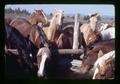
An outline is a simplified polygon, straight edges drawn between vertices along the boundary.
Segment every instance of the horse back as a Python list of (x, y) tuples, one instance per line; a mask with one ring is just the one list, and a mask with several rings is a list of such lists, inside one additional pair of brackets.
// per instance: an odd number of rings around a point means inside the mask
[(10, 24), (11, 26), (15, 28), (25, 37), (27, 37), (28, 36), (30, 31), (31, 31), (31, 24), (29, 23), (30, 22), (23, 18), (17, 18), (13, 20), (12, 20)]

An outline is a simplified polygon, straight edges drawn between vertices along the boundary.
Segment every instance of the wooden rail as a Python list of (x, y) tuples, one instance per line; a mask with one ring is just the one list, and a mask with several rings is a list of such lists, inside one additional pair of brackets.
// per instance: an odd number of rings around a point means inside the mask
[[(58, 54), (72, 54), (79, 55), (83, 53), (85, 51), (82, 49), (58, 49)], [(7, 51), (12, 53), (16, 55), (20, 55), (18, 53), (18, 50), (16, 49), (7, 49)]]

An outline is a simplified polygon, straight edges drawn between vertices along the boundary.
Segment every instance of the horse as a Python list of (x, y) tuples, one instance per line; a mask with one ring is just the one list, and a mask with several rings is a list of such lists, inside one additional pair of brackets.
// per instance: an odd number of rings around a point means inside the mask
[(91, 33), (88, 35), (88, 40), (87, 38), (88, 45), (86, 46), (89, 46), (99, 41), (104, 40), (115, 39), (115, 28), (113, 27), (112, 27), (105, 29), (101, 29), (100, 31), (96, 31)]
[(12, 20), (12, 18), (7, 16), (4, 17), (5, 23), (6, 24), (10, 24), (10, 23)]
[[(35, 65), (34, 67), (33, 63), (36, 61), (34, 61), (35, 57), (35, 55), (37, 52), (36, 53), (36, 48), (32, 42), (27, 38), (23, 37), (15, 28), (11, 28), (11, 26), (7, 24), (5, 24), (5, 50), (10, 49), (17, 49), (18, 51), (19, 56), (18, 54), (19, 57), (17, 58), (20, 59), (24, 68), (28, 68), (30, 70), (34, 70)], [(33, 61), (30, 57), (30, 55), (32, 55)]]
[[(84, 40), (85, 38), (86, 45), (89, 45), (88, 40), (89, 39), (88, 36), (89, 34), (94, 32), (96, 30), (96, 26), (98, 19), (97, 21), (98, 14), (96, 13), (92, 15), (91, 15), (89, 19), (89, 22), (81, 25), (80, 28), (80, 32), (84, 33), (83, 34)], [(90, 36), (89, 35), (89, 37), (90, 37)], [(94, 41), (93, 40), (93, 42), (94, 42)]]
[[(44, 66), (48, 66), (49, 61), (50, 61), (51, 55), (50, 49), (46, 47), (42, 47), (44, 48), (41, 48), (38, 50), (37, 57), (38, 68), (38, 72), (37, 73), (38, 77), (43, 78), (47, 77), (46, 76), (46, 72), (44, 71), (46, 71), (46, 67)], [(46, 61), (47, 59), (48, 61)]]
[(69, 25), (68, 25), (63, 28), (62, 29), (60, 34), (56, 42), (57, 45), (59, 49), (72, 49), (73, 41), (73, 26)]
[(34, 12), (31, 16), (28, 21), (33, 25), (34, 24), (38, 24), (39, 22), (43, 24), (44, 25), (48, 23), (48, 21), (46, 15), (42, 9), (40, 10), (34, 10), (37, 12)]
[[(23, 37), (28, 38), (33, 44), (35, 46), (35, 48), (38, 48), (36, 50), (37, 53), (41, 47), (46, 46), (48, 47), (49, 45), (47, 44), (48, 41), (46, 36), (43, 30), (42, 30), (42, 28), (40, 28), (38, 25), (35, 25), (35, 24), (30, 26), (27, 30), (29, 30), (29, 32), (26, 33), (24, 33), (27, 34), (26, 37), (23, 35)], [(37, 54), (35, 53), (35, 59)], [(20, 26), (20, 25), (19, 25)], [(22, 27), (21, 28), (22, 28)], [(16, 29), (16, 28), (15, 28)], [(27, 33), (28, 33), (28, 34)], [(34, 49), (33, 49), (34, 50)]]
[[(53, 47), (54, 44), (55, 46), (56, 45), (55, 40), (56, 36), (55, 36), (58, 30), (58, 28), (61, 24), (63, 15), (63, 11), (61, 10), (57, 10), (54, 15), (50, 23), (50, 26), (47, 28), (43, 28), (43, 30), (47, 36), (48, 40), (48, 42), (53, 44), (52, 46), (50, 46), (51, 44), (49, 46), (49, 48), (54, 48)], [(38, 50), (37, 58), (38, 64), (38, 77), (42, 77), (42, 79), (45, 75), (45, 71), (47, 64), (46, 66), (46, 61), (48, 63), (50, 61), (51, 57), (49, 54), (50, 54), (50, 50), (47, 48), (43, 48), (45, 47), (41, 48)], [(53, 49), (51, 49), (52, 51), (53, 52), (54, 52)], [(54, 47), (57, 48), (57, 47), (58, 46)]]
[[(73, 43), (73, 34), (74, 34), (73, 30), (74, 32), (73, 27), (75, 26), (71, 25), (68, 25), (63, 28), (62, 29), (61, 33), (57, 41), (58, 48), (63, 49), (72, 49)], [(80, 42), (81, 40), (80, 44), (81, 43), (80, 45), (82, 45), (84, 49), (86, 49), (86, 45), (82, 32), (81, 35)], [(80, 48), (81, 46), (78, 47)]]
[(106, 29), (102, 31), (101, 32), (101, 36), (102, 40), (104, 40), (115, 39), (115, 27), (111, 27)]
[(94, 74), (92, 79), (110, 79), (114, 77), (115, 65), (115, 50), (114, 50), (112, 51), (111, 51), (101, 57), (99, 57), (95, 63), (93, 69), (94, 67)]
[(100, 27), (99, 31), (102, 31), (108, 28), (108, 24), (106, 23), (101, 23), (101, 27)]
[(87, 49), (86, 54), (83, 58), (82, 60), (81, 69), (82, 73), (85, 73), (83, 74), (87, 73), (88, 73), (88, 72), (93, 66), (95, 62), (99, 56), (101, 52), (104, 54), (108, 53), (110, 51), (115, 49), (115, 40), (113, 39), (109, 40), (107, 40), (98, 42), (94, 44), (88, 48)]
[(28, 37), (30, 30), (31, 32), (31, 27), (32, 25), (36, 25), (40, 22), (44, 23), (42, 24), (47, 24), (47, 22), (48, 22), (44, 13), (43, 10), (35, 10), (37, 11), (33, 14), (32, 15), (30, 18), (30, 21), (29, 21), (24, 18), (17, 18), (13, 19), (10, 23), (10, 25), (18, 30), (24, 37)]
[(54, 14), (52, 19), (51, 20), (50, 25), (47, 27), (43, 27), (43, 31), (44, 31), (47, 37), (50, 42), (55, 42), (55, 41), (57, 38), (57, 32), (59, 31), (62, 24), (63, 19), (63, 15), (64, 11), (60, 10), (56, 10)]
[(88, 47), (94, 44), (95, 43), (96, 43), (102, 40), (101, 33), (102, 32), (96, 31), (93, 32), (93, 31), (88, 35), (87, 40), (87, 47)]

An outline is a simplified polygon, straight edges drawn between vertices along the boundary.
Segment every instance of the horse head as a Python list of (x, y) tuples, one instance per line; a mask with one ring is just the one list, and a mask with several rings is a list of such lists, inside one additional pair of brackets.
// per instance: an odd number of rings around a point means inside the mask
[(111, 78), (115, 75), (113, 74), (115, 69), (114, 70), (115, 65), (114, 67), (115, 59), (115, 50), (111, 51), (99, 58), (97, 60), (94, 65), (94, 72), (93, 79), (106, 79)]
[(48, 33), (47, 34), (48, 40), (53, 41), (55, 41), (56, 35), (60, 30), (61, 32), (61, 28), (60, 28), (62, 24), (63, 16), (63, 11), (62, 10), (59, 10), (55, 11), (55, 12), (52, 19), (50, 23), (50, 25), (48, 29)]
[(94, 63), (98, 57), (98, 52), (99, 54), (100, 49), (93, 47), (89, 47), (91, 48), (87, 49), (87, 53), (86, 54), (83, 58), (81, 66), (81, 70), (83, 74), (84, 74), (88, 73), (91, 68), (93, 67)]
[(64, 11), (62, 10), (56, 10), (54, 14), (56, 24), (58, 27), (57, 28), (59, 29), (59, 26), (60, 28), (63, 22), (63, 17), (64, 19), (63, 15)]
[(95, 43), (95, 42), (99, 42), (97, 41), (101, 40), (101, 33), (98, 31), (90, 31), (92, 32), (88, 35), (87, 42), (87, 46), (89, 46)]
[(36, 21), (36, 23), (42, 22), (43, 24), (47, 24), (48, 22), (47, 18), (43, 10), (42, 9), (40, 10), (34, 10), (36, 11), (32, 14), (31, 18)]
[(37, 57), (38, 71), (38, 75), (37, 73), (38, 77), (42, 78), (46, 76), (46, 69), (50, 60), (50, 56), (51, 54), (49, 49), (45, 47), (41, 48), (38, 50)]

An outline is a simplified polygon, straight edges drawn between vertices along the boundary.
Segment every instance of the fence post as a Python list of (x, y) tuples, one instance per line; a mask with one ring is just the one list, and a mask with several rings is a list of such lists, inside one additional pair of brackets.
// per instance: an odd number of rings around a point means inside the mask
[(81, 43), (80, 42), (80, 35), (79, 22), (79, 14), (77, 14), (79, 13), (75, 14), (75, 22), (74, 29), (73, 42), (73, 49), (78, 49)]

